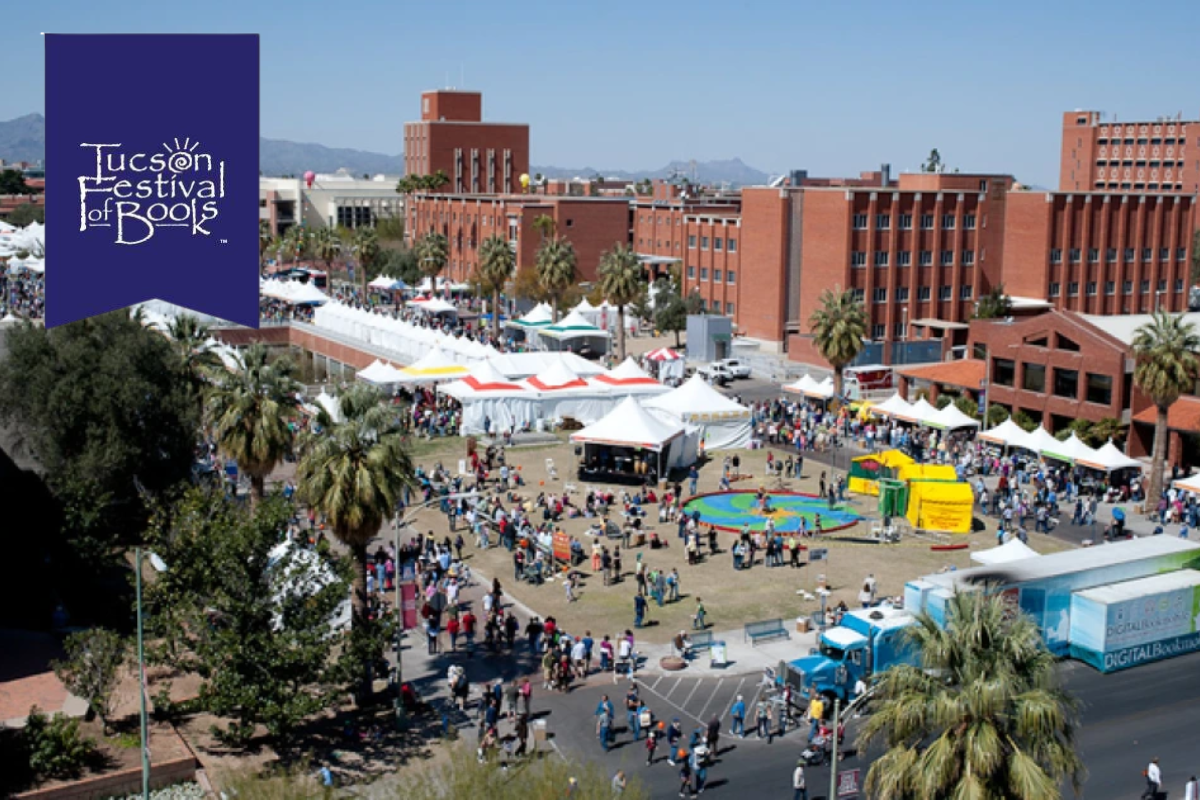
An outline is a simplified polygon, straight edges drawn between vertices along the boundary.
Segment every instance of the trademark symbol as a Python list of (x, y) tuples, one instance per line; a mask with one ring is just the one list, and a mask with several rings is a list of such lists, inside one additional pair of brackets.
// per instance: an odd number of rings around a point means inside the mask
[(219, 243), (224, 244), (228, 244), (228, 240), (223, 238), (219, 240)]

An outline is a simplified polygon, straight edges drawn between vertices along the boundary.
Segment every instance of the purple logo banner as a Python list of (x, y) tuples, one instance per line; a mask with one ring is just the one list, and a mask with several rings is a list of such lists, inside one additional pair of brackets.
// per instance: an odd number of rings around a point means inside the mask
[(45, 35), (46, 75), (47, 249), (51, 255), (46, 274), (46, 324), (57, 326), (155, 298), (237, 323), (258, 327), (259, 203), (259, 37), (255, 35)]

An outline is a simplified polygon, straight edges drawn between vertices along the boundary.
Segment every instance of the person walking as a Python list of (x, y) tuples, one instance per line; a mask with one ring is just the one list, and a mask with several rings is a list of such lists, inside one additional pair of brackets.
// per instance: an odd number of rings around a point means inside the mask
[(647, 602), (642, 594), (635, 594), (633, 599), (635, 616), (634, 625), (635, 628), (642, 628), (647, 606)]
[(1183, 800), (1200, 800), (1200, 781), (1193, 775), (1185, 785)]
[(1158, 757), (1153, 757), (1149, 763), (1145, 772), (1145, 776), (1147, 781), (1147, 787), (1142, 797), (1148, 800), (1156, 800), (1161, 790), (1162, 782), (1162, 777)]
[(691, 796), (691, 781), (692, 773), (690, 765), (684, 754), (682, 750), (677, 755), (679, 759), (679, 772), (680, 786), (679, 797), (684, 798)]
[(651, 766), (654, 762), (656, 751), (662, 731), (661, 728), (662, 724), (660, 721), (659, 727), (650, 729), (646, 740), (647, 758), (646, 765)]
[(808, 800), (806, 784), (806, 779), (804, 767), (804, 760), (802, 759), (797, 761), (797, 765), (793, 772), (792, 779), (792, 784), (794, 791), (793, 800)]
[(612, 792), (614, 797), (623, 794), (624, 791), (627, 785), (626, 777), (624, 771), (618, 770), (614, 776), (611, 783)]
[(597, 724), (597, 734), (602, 747), (603, 752), (609, 752), (611, 738), (611, 718), (606, 714), (602, 713), (598, 715)]
[(756, 709), (756, 723), (757, 735), (760, 740), (765, 736), (769, 735), (770, 731), (770, 705), (766, 697), (759, 700)]
[(706, 611), (701, 598), (697, 597), (697, 604), (696, 611), (693, 617), (693, 626), (695, 630), (700, 630), (702, 631), (706, 629), (706, 623), (705, 619), (706, 615)]
[(731, 730), (731, 734), (743, 739), (745, 738), (744, 731), (744, 725), (746, 710), (746, 705), (742, 695), (737, 695), (736, 700), (731, 709), (731, 717), (732, 721)]
[(636, 684), (631, 684), (626, 696), (625, 703), (627, 718), (627, 728), (633, 735), (634, 741), (640, 740), (640, 702), (637, 691)]
[(527, 718), (531, 715), (531, 706), (532, 686), (528, 677), (526, 677), (521, 686), (519, 692), (523, 707), (524, 716)]
[(676, 756), (682, 736), (682, 730), (679, 718), (674, 718), (671, 724), (667, 729), (666, 733), (668, 748), (667, 762), (672, 767), (676, 766)]

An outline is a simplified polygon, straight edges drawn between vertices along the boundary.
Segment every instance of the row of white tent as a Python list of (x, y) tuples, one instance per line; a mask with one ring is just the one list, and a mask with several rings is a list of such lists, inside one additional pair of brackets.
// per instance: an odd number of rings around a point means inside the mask
[[(15, 274), (23, 270), (43, 274), (45, 269), (45, 226), (35, 221), (22, 228), (0, 221), (0, 258), (7, 258), (8, 272)], [(17, 257), (21, 253), (25, 253), (25, 257)]]
[(293, 305), (322, 305), (327, 303), (331, 300), (327, 295), (311, 284), (294, 280), (260, 279), (260, 295), (274, 298)]
[(808, 397), (826, 400), (831, 399), (834, 394), (834, 383), (831, 377), (827, 377), (818, 383), (810, 374), (806, 374), (796, 382), (782, 386), (783, 391), (802, 395)]
[(880, 404), (869, 409), (872, 414), (889, 417), (902, 421), (943, 430), (953, 430), (970, 427), (980, 427), (980, 422), (962, 412), (952, 403), (941, 409), (935, 407), (922, 398), (911, 404), (896, 393), (892, 397)]
[(1049, 458), (1105, 472), (1142, 467), (1140, 462), (1124, 454), (1110, 441), (1100, 448), (1094, 449), (1084, 443), (1073, 431), (1066, 440), (1060, 441), (1042, 426), (1029, 433), (1010, 419), (1006, 419), (1003, 423), (979, 434), (979, 438), (992, 443), (1026, 450)]
[(441, 332), (338, 303), (331, 302), (315, 310), (312, 323), (316, 327), (394, 352), (405, 361), (416, 362), (438, 347), (458, 364), (471, 364), (501, 354), (494, 347), (464, 338), (451, 336)]

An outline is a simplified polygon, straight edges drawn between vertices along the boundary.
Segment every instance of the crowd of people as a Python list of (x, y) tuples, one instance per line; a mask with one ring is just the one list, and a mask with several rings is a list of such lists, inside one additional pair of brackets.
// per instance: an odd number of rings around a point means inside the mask
[(7, 270), (0, 267), (0, 318), (10, 315), (27, 319), (43, 319), (45, 312), (45, 274), (23, 269), (15, 271)]

